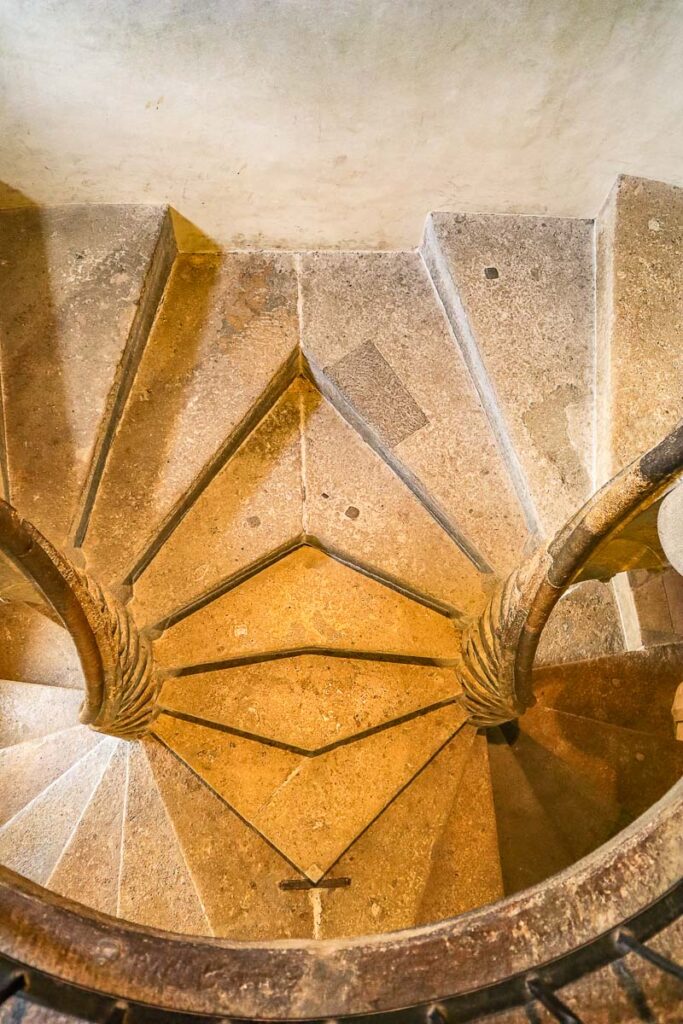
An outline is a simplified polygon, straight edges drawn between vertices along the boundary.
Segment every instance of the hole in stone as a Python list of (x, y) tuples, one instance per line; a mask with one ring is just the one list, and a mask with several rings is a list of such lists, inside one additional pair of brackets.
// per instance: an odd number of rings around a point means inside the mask
[(490, 280), (498, 279), (499, 275), (497, 268), (493, 267), (486, 267), (484, 270), (485, 277)]
[(354, 506), (349, 506), (345, 512), (345, 516), (350, 519), (354, 520), (358, 518), (360, 514), (360, 510)]

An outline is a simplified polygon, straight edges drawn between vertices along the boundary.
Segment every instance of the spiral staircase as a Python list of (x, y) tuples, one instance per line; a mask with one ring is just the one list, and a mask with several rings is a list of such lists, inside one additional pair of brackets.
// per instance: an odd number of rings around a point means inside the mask
[[(239, 1019), (305, 1020), (379, 1014), (396, 1021), (493, 1020), (678, 1021), (683, 984), (650, 964), (606, 956), (565, 977), (584, 1017), (557, 1017), (551, 998), (529, 989), (529, 972), (595, 944), (629, 921), (670, 960), (683, 957), (675, 889), (683, 873), (680, 815), (683, 745), (677, 740), (671, 705), (683, 677), (683, 581), (675, 570), (681, 526), (669, 510), (666, 536), (657, 529), (683, 468), (683, 352), (681, 326), (683, 192), (665, 184), (621, 177), (596, 222), (522, 216), (432, 214), (418, 252), (216, 252), (200, 244), (186, 251), (181, 217), (160, 208), (103, 206), (0, 212), (2, 471), (0, 614), (0, 957), (26, 990), (0, 1009), (0, 1021), (53, 1019), (57, 1011), (98, 1020), (115, 1013), (146, 1021), (153, 1012)], [(488, 991), (487, 999), (450, 1004), (460, 991)]]

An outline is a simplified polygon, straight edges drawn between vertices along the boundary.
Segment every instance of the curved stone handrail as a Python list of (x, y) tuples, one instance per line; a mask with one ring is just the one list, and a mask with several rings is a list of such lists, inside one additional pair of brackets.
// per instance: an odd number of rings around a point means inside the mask
[[(464, 631), (461, 646), (462, 663), (459, 673), (473, 724), (491, 726), (516, 718), (533, 704), (531, 673), (541, 634), (553, 609), (566, 589), (574, 583), (593, 578), (605, 579), (638, 564), (634, 559), (640, 549), (651, 555), (651, 550), (632, 525), (659, 500), (683, 470), (683, 424), (682, 420), (663, 440), (628, 466), (599, 490), (559, 532), (547, 546), (538, 551), (497, 588), (480, 618)], [(624, 545), (630, 531), (632, 538), (627, 546), (631, 557), (625, 562)]]
[(0, 500), (0, 549), (37, 588), (72, 636), (84, 674), (86, 693), (80, 720), (99, 731), (130, 739), (145, 733), (156, 713), (156, 694), (158, 686), (153, 669), (149, 640), (139, 634), (130, 616), (117, 599), (102, 588), (86, 573), (78, 569), (8, 503)]

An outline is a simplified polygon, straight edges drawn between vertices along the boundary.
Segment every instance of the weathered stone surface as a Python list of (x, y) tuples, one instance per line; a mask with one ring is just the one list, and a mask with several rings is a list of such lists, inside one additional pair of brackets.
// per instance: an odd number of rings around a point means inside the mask
[(77, 725), (72, 728), (50, 734), (37, 739), (0, 749), (0, 824), (4, 824), (97, 744), (101, 741), (101, 736), (84, 726)]
[(280, 882), (292, 876), (292, 867), (181, 762), (158, 742), (150, 740), (144, 746), (166, 808), (183, 849), (183, 854), (207, 915), (214, 935), (244, 940), (312, 937), (313, 929), (311, 906), (306, 892), (287, 893), (280, 889)]
[(661, 644), (665, 644), (683, 639), (683, 577), (673, 569), (662, 572), (651, 572), (647, 570), (637, 570), (628, 574), (639, 625), (642, 644), (646, 647)]
[(457, 697), (461, 691), (455, 669), (309, 655), (288, 658), (168, 679), (163, 686), (158, 703), (166, 710), (175, 711), (244, 733), (311, 751), (336, 743)]
[(683, 236), (683, 189), (635, 177), (620, 177), (597, 224), (598, 248), (598, 304), (599, 388), (611, 401), (604, 409), (600, 426), (599, 483), (605, 480), (665, 436), (680, 419), (683, 401), (683, 309), (680, 299), (683, 288), (683, 262), (681, 258), (681, 240)]
[(423, 487), (451, 525), (501, 574), (513, 567), (524, 545), (526, 530), (516, 498), (484, 412), (436, 298), (422, 261), (417, 253), (338, 253), (306, 255), (302, 261), (302, 342), (312, 361), (320, 368), (371, 431), (390, 458)]
[(489, 738), (488, 750), (502, 877), (505, 894), (511, 894), (535, 884), (552, 875), (570, 864), (574, 859), (564, 840), (545, 811), (534, 790), (533, 777), (529, 778), (500, 730), (494, 730)]
[(159, 528), (257, 402), (298, 342), (297, 286), (291, 257), (244, 253), (219, 256), (180, 255), (176, 260), (165, 296), (145, 350), (111, 450), (93, 512), (86, 543), (89, 565), (103, 582), (119, 579), (132, 568)]
[[(357, 840), (329, 872), (330, 879), (346, 878), (351, 882), (346, 888), (320, 889), (313, 897), (319, 904), (317, 938), (331, 938), (396, 930), (415, 925), (420, 919), (420, 905), (432, 883), (431, 875), (435, 862), (434, 853), (456, 800), (466, 762), (472, 749), (475, 731), (466, 725), (437, 755), (387, 809)], [(453, 887), (443, 894), (442, 906), (447, 908), (441, 917), (456, 912), (457, 900), (452, 903)]]
[[(341, 552), (352, 561), (395, 579), (417, 592), (429, 595), (462, 613), (476, 613), (485, 602), (485, 577), (473, 564), (398, 475), (331, 406), (310, 387), (302, 393), (302, 428), (304, 448), (305, 529), (325, 547)], [(380, 382), (370, 376), (368, 380), (379, 395)]]
[(63, 207), (51, 210), (19, 209), (0, 213), (0, 343), (3, 365), (3, 386), (10, 501), (58, 546), (66, 541), (88, 473), (102, 419), (143, 290), (143, 284), (161, 228), (165, 211), (157, 207), (96, 205)]
[(388, 449), (393, 449), (402, 441), (427, 425), (428, 421), (425, 414), (372, 341), (368, 341), (341, 358), (328, 372), (330, 380), (362, 414), (364, 419), (376, 426), (379, 436)]
[[(530, 493), (542, 532), (550, 537), (591, 494), (593, 403), (593, 251), (592, 224), (588, 221), (549, 218), (432, 213), (426, 245), (436, 245), (445, 270), (458, 292), (483, 365), (482, 375), (493, 392)], [(453, 323), (456, 336), (463, 330), (463, 323)], [(437, 289), (445, 283), (435, 278)]]
[(156, 623), (229, 577), (302, 533), (303, 504), (300, 423), (300, 409), (289, 390), (263, 420), (238, 451), (217, 474), (174, 531), (135, 585), (132, 613), (141, 624)]
[(593, 720), (538, 706), (526, 713), (520, 723), (520, 734), (513, 744), (513, 748), (545, 809), (575, 858), (579, 858), (610, 838), (657, 800), (677, 781), (683, 770), (683, 747), (672, 738), (668, 743), (660, 737), (606, 724), (597, 729)]
[(155, 645), (155, 655), (162, 664), (177, 666), (188, 665), (311, 645), (347, 651), (379, 651), (440, 658), (454, 657), (457, 652), (457, 631), (451, 619), (416, 602), (340, 563), (316, 549), (304, 546), (168, 629)]
[(448, 817), (431, 853), (431, 869), (417, 916), (416, 924), (431, 923), (495, 901), (504, 895), (497, 828), (485, 734), (477, 734), (474, 739)]
[(105, 738), (4, 825), (0, 830), (0, 863), (41, 884), (45, 884), (101, 779), (116, 744), (113, 739)]
[(615, 654), (624, 650), (624, 640), (618, 611), (611, 585), (588, 580), (565, 593), (554, 609), (543, 632), (536, 657), (536, 664), (554, 664), (584, 660)]
[(0, 747), (8, 747), (77, 725), (79, 721), (79, 710), (82, 703), (82, 693), (76, 690), (36, 684), (0, 680)]
[(605, 723), (660, 736), (668, 742), (673, 737), (671, 707), (677, 686), (683, 678), (683, 645), (672, 644), (641, 651), (626, 652), (620, 655), (561, 665), (540, 667), (534, 673), (534, 692), (540, 705), (593, 720), (597, 728)]
[(96, 790), (46, 882), (47, 887), (60, 894), (107, 914), (116, 915), (118, 907), (119, 876), (121, 861), (121, 845), (127, 775), (128, 743), (119, 740)]
[(128, 754), (128, 743), (118, 739), (117, 747), (70, 840), (63, 849), (46, 882), (47, 888), (102, 912), (116, 914), (119, 900), (119, 872), (121, 865), (121, 849)]
[(0, 678), (77, 689), (83, 689), (83, 675), (74, 644), (68, 631), (50, 619), (36, 607), (22, 602), (11, 602), (0, 605)]
[(452, 705), (311, 759), (187, 722), (162, 715), (155, 724), (154, 732), (205, 781), (303, 873), (314, 882), (319, 880), (355, 839), (466, 721), (461, 708)]
[(484, 603), (482, 576), (401, 479), (311, 385), (299, 378), (203, 492), (135, 585), (134, 615), (143, 623), (155, 623), (277, 549), (305, 534), (351, 561), (397, 580), (408, 588), (458, 610), (474, 612)]
[(130, 745), (118, 908), (118, 915), (127, 920), (185, 934), (211, 934), (210, 926), (185, 860), (177, 835), (169, 818), (148, 762), (143, 744)]

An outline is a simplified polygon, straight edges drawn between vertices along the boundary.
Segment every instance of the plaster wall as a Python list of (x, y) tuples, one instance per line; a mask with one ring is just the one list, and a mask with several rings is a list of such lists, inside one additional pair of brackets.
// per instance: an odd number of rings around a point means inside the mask
[(433, 209), (594, 216), (620, 171), (683, 184), (682, 84), (683, 4), (680, 0), (263, 0), (59, 0), (5, 0), (0, 7), (0, 180), (0, 204), (93, 202), (170, 203), (220, 244), (240, 246), (399, 248), (418, 244), (426, 213)]

